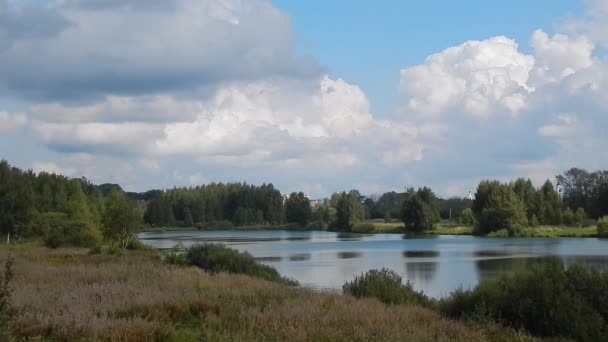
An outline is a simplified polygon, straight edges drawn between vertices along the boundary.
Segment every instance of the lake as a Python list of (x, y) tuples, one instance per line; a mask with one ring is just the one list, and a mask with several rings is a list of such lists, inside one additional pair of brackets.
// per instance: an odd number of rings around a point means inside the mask
[(199, 231), (181, 232), (142, 232), (137, 237), (145, 244), (158, 249), (168, 249), (178, 245), (185, 247), (198, 243), (221, 243), (242, 251), (247, 251), (263, 263), (274, 267), (283, 275), (297, 280), (304, 286), (320, 289), (341, 289), (343, 283), (370, 269), (386, 267), (398, 272), (406, 280), (411, 281), (415, 288), (435, 297), (443, 296), (460, 287), (468, 288), (476, 285), (480, 280), (494, 278), (534, 264), (557, 258), (563, 260), (567, 265), (580, 264), (608, 271), (608, 240), (593, 238), (516, 238), (504, 239), (467, 236), (430, 236), (412, 237), (396, 234), (357, 234), (315, 231)]

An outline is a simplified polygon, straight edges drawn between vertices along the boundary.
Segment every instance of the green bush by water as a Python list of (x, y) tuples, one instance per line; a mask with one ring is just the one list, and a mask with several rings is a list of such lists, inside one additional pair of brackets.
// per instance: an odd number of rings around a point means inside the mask
[(564, 337), (582, 341), (608, 341), (608, 274), (603, 274), (576, 266), (567, 268), (560, 262), (554, 262), (547, 265), (533, 267), (528, 270), (518, 272), (513, 276), (494, 281), (484, 281), (472, 290), (459, 290), (452, 293), (450, 297), (440, 300), (438, 306), (441, 312), (449, 317), (484, 323), (495, 322), (517, 329), (523, 329), (535, 335), (545, 337)]
[(346, 282), (343, 286), (343, 292), (358, 298), (365, 297), (374, 297), (387, 304), (409, 304), (428, 305), (430, 302), (429, 298), (421, 292), (416, 291), (409, 282), (404, 284), (401, 277), (395, 272), (385, 268), (378, 270), (371, 270), (358, 276), (351, 282)]
[(260, 264), (247, 252), (240, 252), (220, 244), (200, 244), (187, 249), (186, 256), (189, 264), (196, 266), (213, 273), (224, 272), (243, 274), (275, 282), (291, 285), (298, 285), (296, 281), (282, 277), (274, 268), (266, 265)]

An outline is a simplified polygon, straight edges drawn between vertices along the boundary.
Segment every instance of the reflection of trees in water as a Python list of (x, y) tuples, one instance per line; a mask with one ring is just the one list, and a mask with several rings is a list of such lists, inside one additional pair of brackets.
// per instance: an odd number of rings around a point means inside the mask
[(302, 253), (300, 254), (294, 254), (289, 256), (289, 260), (292, 261), (303, 261), (310, 260), (311, 256), (311, 253)]
[(563, 261), (558, 257), (547, 256), (549, 257), (530, 257), (483, 259), (476, 260), (476, 267), (480, 281), (499, 278), (504, 275), (511, 275), (516, 272), (526, 270), (532, 267), (544, 265), (551, 263), (560, 263)]
[(362, 240), (364, 236), (362, 234), (343, 232), (337, 234), (337, 239), (340, 241), (355, 241)]
[(438, 267), (438, 262), (434, 261), (425, 261), (423, 262), (406, 262), (406, 268), (407, 280), (414, 282), (418, 282), (421, 281), (426, 283), (430, 283), (436, 275)]
[(337, 253), (337, 257), (340, 259), (348, 259), (359, 258), (363, 255), (362, 254), (361, 252), (351, 251), (343, 251)]
[(568, 267), (574, 265), (578, 265), (599, 271), (604, 272), (608, 272), (608, 256), (567, 256), (563, 258), (564, 264)]
[(409, 250), (403, 252), (403, 257), (408, 258), (417, 258), (434, 257), (438, 257), (440, 253), (438, 252), (440, 251), (426, 250)]
[(563, 257), (555, 256), (549, 256), (545, 257), (506, 258), (482, 259), (476, 260), (476, 267), (480, 281), (485, 280), (498, 278), (504, 275), (510, 275), (518, 271), (528, 270), (533, 267), (542, 266), (551, 263), (557, 263), (564, 264), (566, 267), (574, 265), (579, 265), (601, 271), (608, 271), (608, 256), (567, 256)]

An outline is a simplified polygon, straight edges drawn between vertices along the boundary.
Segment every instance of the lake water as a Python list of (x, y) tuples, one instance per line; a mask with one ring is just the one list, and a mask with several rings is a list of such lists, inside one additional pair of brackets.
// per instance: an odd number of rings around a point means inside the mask
[(282, 275), (295, 279), (305, 286), (321, 289), (341, 289), (343, 283), (370, 269), (386, 267), (398, 272), (404, 279), (412, 282), (415, 288), (435, 297), (443, 296), (460, 287), (468, 288), (476, 285), (480, 280), (491, 278), (555, 258), (561, 259), (568, 265), (581, 264), (608, 272), (608, 240), (592, 238), (524, 238), (498, 239), (467, 236), (445, 236), (409, 237), (397, 234), (349, 234), (315, 231), (194, 231), (190, 232), (143, 232), (138, 237), (144, 244), (161, 249), (167, 249), (178, 245), (186, 247), (196, 243), (222, 243), (241, 251), (247, 251), (263, 263), (275, 267)]

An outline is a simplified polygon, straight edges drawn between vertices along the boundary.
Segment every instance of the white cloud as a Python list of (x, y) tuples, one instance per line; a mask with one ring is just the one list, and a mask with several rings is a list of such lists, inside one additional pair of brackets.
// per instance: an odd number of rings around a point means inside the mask
[[(35, 106), (32, 110), (39, 119), (32, 126), (40, 141), (59, 151), (63, 150), (114, 154), (126, 154), (155, 159), (172, 156), (188, 156), (196, 158), (204, 163), (259, 166), (279, 163), (285, 167), (311, 167), (318, 163), (325, 167), (347, 168), (357, 166), (361, 162), (359, 155), (364, 151), (370, 151), (370, 156), (380, 156), (382, 163), (393, 165), (422, 159), (423, 146), (420, 137), (430, 131), (427, 126), (421, 131), (415, 125), (384, 120), (375, 120), (369, 110), (369, 101), (360, 88), (344, 81), (323, 76), (314, 83), (288, 80), (273, 80), (233, 83), (220, 88), (208, 99), (199, 101), (155, 97), (123, 98), (109, 97), (101, 102), (79, 106), (71, 105), (66, 112), (61, 105)], [(107, 122), (95, 121), (109, 116), (102, 114), (119, 107), (115, 121)], [(120, 113), (137, 113), (138, 121), (122, 121)], [(191, 109), (190, 119), (170, 113), (180, 113), (183, 108)], [(163, 119), (156, 122), (148, 122), (147, 111)], [(54, 110), (59, 115), (43, 116), (41, 112), (52, 113)], [(164, 104), (160, 110), (153, 108), (160, 102)], [(373, 152), (373, 147), (382, 150)]]
[(594, 49), (594, 44), (585, 36), (572, 37), (562, 34), (556, 34), (551, 38), (543, 30), (537, 30), (532, 34), (531, 44), (534, 49), (537, 62), (534, 72), (537, 84), (534, 86), (539, 86), (546, 82), (557, 82), (581, 69), (591, 66), (593, 62), (592, 54)]
[(439, 115), (449, 112), (460, 112), (470, 116), (484, 118), (504, 112), (516, 114), (523, 110), (527, 104), (525, 98), (530, 90), (527, 85), (529, 74), (534, 65), (534, 57), (519, 52), (517, 44), (514, 40), (500, 36), (481, 41), (468, 41), (458, 46), (451, 47), (428, 57), (423, 64), (402, 69), (400, 87), (406, 105), (405, 114)]
[(37, 173), (44, 172), (57, 174), (67, 176), (73, 176), (76, 171), (72, 168), (61, 166), (54, 162), (34, 162), (32, 165), (32, 170)]
[(9, 132), (13, 131), (18, 128), (22, 127), (26, 125), (28, 121), (27, 117), (23, 114), (20, 113), (14, 114), (9, 113), (4, 111), (0, 111), (0, 132)]

